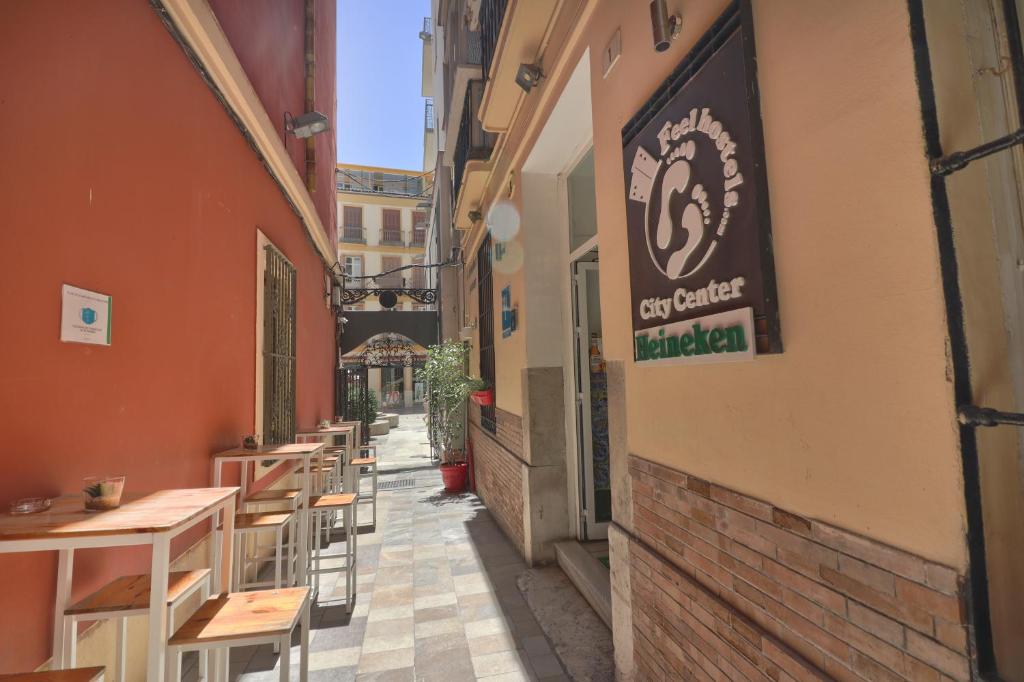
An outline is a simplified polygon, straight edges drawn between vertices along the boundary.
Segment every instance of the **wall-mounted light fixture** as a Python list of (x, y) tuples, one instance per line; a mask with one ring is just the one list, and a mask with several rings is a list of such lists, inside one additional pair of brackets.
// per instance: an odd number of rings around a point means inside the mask
[(538, 64), (528, 63), (523, 63), (519, 66), (515, 80), (519, 87), (528, 93), (536, 86), (543, 77), (542, 70)]
[(658, 52), (663, 52), (669, 49), (671, 41), (677, 38), (681, 29), (681, 17), (677, 14), (669, 15), (666, 0), (652, 0), (650, 6), (654, 49)]
[(307, 138), (320, 133), (330, 130), (330, 126), (329, 119), (323, 114), (319, 112), (313, 111), (294, 117), (288, 112), (284, 113), (285, 131), (293, 135), (298, 138)]
[(334, 309), (340, 311), (342, 307), (342, 290), (341, 285), (333, 281), (331, 289), (331, 304)]

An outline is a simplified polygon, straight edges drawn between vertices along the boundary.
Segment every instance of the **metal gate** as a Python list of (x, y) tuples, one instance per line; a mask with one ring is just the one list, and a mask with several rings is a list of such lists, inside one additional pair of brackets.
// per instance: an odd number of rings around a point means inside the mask
[(364, 366), (351, 366), (337, 369), (335, 395), (336, 403), (341, 409), (341, 415), (345, 421), (361, 421), (362, 444), (367, 444), (369, 440), (370, 415), (368, 375), (368, 368)]

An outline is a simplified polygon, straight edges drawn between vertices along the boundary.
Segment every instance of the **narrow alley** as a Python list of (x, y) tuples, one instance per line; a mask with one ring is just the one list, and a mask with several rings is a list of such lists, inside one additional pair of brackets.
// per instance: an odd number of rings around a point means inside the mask
[[(343, 585), (334, 604), (325, 596), (313, 613), (309, 680), (339, 682), (350, 680), (404, 680), (456, 682), (483, 679), (493, 682), (569, 679), (516, 584), (516, 578), (528, 569), (479, 500), (472, 494), (451, 495), (443, 492), (438, 469), (431, 464), (422, 413), (401, 415), (399, 428), (375, 440), (381, 462), (378, 527), (372, 530), (364, 519), (359, 541), (357, 601), (350, 618), (345, 612)], [(232, 649), (231, 678), (247, 682), (279, 680), (278, 658), (269, 646)], [(336, 577), (323, 582), (324, 595), (331, 594)]]

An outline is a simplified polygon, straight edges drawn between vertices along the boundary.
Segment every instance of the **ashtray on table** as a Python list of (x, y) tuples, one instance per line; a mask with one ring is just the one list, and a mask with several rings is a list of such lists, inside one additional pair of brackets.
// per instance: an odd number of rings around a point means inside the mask
[(20, 515), (36, 513), (48, 510), (51, 506), (52, 502), (52, 498), (34, 497), (29, 498), (22, 498), (10, 504), (10, 513), (13, 515)]

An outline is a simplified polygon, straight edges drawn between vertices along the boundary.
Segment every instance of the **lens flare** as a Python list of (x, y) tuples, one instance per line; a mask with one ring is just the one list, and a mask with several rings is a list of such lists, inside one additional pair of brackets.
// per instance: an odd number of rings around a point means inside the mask
[(501, 200), (492, 206), (487, 216), (487, 227), (496, 241), (506, 242), (512, 240), (519, 231), (520, 223), (520, 218), (518, 210), (512, 202), (507, 200)]
[(522, 246), (517, 241), (511, 241), (507, 242), (494, 242), (492, 261), (494, 270), (503, 274), (512, 274), (518, 271), (522, 268), (524, 259), (524, 254)]

